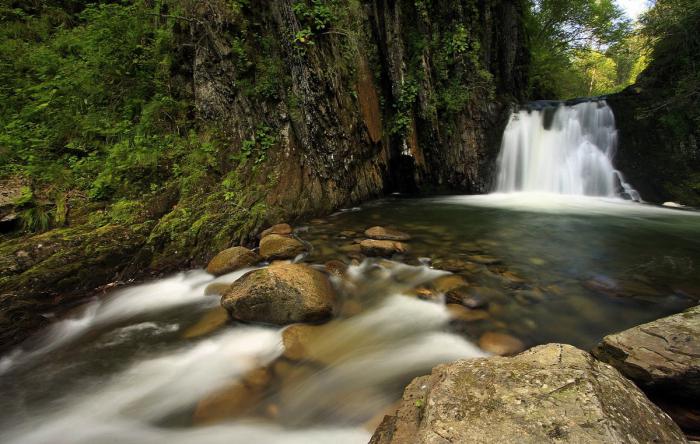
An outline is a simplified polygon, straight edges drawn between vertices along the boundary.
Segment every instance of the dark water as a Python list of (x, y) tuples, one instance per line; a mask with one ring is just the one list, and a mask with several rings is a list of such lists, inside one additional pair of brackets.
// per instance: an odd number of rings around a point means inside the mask
[[(300, 235), (317, 246), (310, 260), (321, 261), (332, 258), (347, 241), (336, 237), (343, 230), (358, 231), (358, 239), (363, 229), (373, 225), (389, 226), (412, 234), (410, 254), (404, 259), (410, 262), (419, 257), (430, 257), (437, 268), (441, 259), (461, 259), (469, 262), (470, 256), (487, 255), (500, 260), (498, 264), (479, 267), (476, 271), (461, 271), (471, 286), (495, 289), (499, 294), (488, 292), (492, 318), (469, 330), (473, 335), (495, 326), (504, 327), (531, 345), (562, 341), (588, 350), (607, 334), (677, 312), (696, 304), (700, 296), (700, 214), (620, 201), (579, 197), (524, 195), (516, 194), (425, 199), (393, 199), (376, 202), (357, 211), (338, 214), (328, 219), (328, 225), (311, 226), (309, 233)], [(518, 283), (503, 277), (503, 272), (510, 272), (523, 281)]]
[[(207, 323), (217, 317), (219, 298), (204, 291), (209, 284), (234, 282), (243, 271), (216, 278), (197, 270), (100, 296), (13, 353), (0, 357), (0, 403), (5, 407), (0, 423), (0, 441), (19, 443), (81, 443), (104, 442), (135, 443), (269, 443), (366, 443), (378, 417), (399, 398), (404, 385), (414, 377), (425, 374), (438, 363), (484, 355), (475, 345), (483, 332), (504, 332), (529, 345), (551, 342), (570, 343), (589, 350), (602, 336), (696, 305), (700, 296), (700, 226), (698, 214), (612, 200), (527, 195), (383, 199), (297, 227), (296, 235), (313, 248), (302, 260), (317, 267), (333, 259), (355, 264), (344, 279), (335, 279), (341, 304), (338, 317), (312, 335), (313, 357), (295, 360), (284, 354), (281, 328), (220, 322)], [(427, 302), (414, 297), (418, 288), (431, 289), (447, 267), (467, 283), (459, 290), (481, 301), (478, 320), (454, 320), (441, 298)], [(394, 262), (366, 261), (357, 251), (364, 230), (377, 224), (410, 233), (409, 253), (393, 257)], [(233, 413), (226, 406), (201, 410), (204, 401), (231, 393), (243, 381), (246, 385), (242, 408)], [(269, 377), (250, 388), (251, 377), (261, 370)]]

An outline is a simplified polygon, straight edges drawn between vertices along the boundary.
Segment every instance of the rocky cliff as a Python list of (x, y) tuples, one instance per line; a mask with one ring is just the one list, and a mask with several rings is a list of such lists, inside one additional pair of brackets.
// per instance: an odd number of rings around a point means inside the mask
[(96, 224), (89, 217), (95, 206), (68, 209), (68, 226), (38, 235), (18, 236), (0, 245), (0, 343), (7, 348), (24, 338), (29, 330), (46, 322), (39, 312), (54, 309), (87, 294), (97, 286), (128, 277), (201, 265), (219, 250), (232, 245), (249, 243), (264, 225), (319, 214), (389, 192), (446, 189), (463, 192), (486, 191), (510, 104), (522, 99), (528, 60), (523, 27), (523, 0), (396, 1), (314, 1), (236, 2), (216, 0), (207, 2), (174, 2), (179, 9), (163, 10), (161, 16), (175, 20), (176, 51), (173, 55), (172, 95), (192, 102), (191, 117), (201, 138), (213, 144), (195, 181), (142, 200), (145, 208), (136, 219)]

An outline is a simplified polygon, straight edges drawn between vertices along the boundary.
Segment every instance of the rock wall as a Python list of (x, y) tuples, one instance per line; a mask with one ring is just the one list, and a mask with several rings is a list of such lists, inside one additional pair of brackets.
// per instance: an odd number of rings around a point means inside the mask
[[(108, 226), (98, 230), (73, 216), (68, 228), (6, 241), (0, 249), (0, 326), (2, 349), (18, 343), (36, 326), (46, 323), (39, 310), (50, 311), (90, 294), (97, 286), (150, 273), (161, 273), (205, 264), (217, 251), (230, 246), (250, 243), (260, 229), (273, 223), (327, 213), (388, 192), (445, 189), (463, 192), (486, 191), (510, 104), (519, 99), (525, 89), (528, 55), (525, 46), (522, 0), (436, 0), (429, 2), (403, 2), (390, 0), (307, 2), (284, 0), (272, 2), (237, 2), (215, 0), (207, 2), (182, 2), (176, 32), (177, 48), (172, 79), (174, 94), (193, 104), (192, 116), (201, 137), (214, 141), (216, 166), (204, 165), (200, 182), (192, 185), (190, 195), (175, 189), (146, 204), (150, 214), (133, 226)], [(124, 249), (110, 235), (113, 229), (129, 242)], [(224, 184), (231, 199), (222, 199)]]

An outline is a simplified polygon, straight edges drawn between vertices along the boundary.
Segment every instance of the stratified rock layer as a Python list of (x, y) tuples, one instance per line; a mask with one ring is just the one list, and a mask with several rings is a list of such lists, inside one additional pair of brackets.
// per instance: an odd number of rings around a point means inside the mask
[(606, 336), (592, 352), (599, 359), (612, 365), (626, 376), (645, 388), (663, 390), (666, 395), (672, 394), (682, 398), (700, 399), (700, 305), (682, 313), (664, 318), (611, 335)]
[(594, 359), (591, 355), (572, 346), (557, 344), (549, 344), (531, 349), (513, 358), (498, 357), (460, 361), (436, 367), (430, 375), (417, 378), (406, 388), (401, 405), (395, 416), (387, 416), (372, 437), (371, 443), (520, 443), (613, 443), (686, 442), (685, 437), (674, 422), (647, 399), (635, 385), (610, 366)]

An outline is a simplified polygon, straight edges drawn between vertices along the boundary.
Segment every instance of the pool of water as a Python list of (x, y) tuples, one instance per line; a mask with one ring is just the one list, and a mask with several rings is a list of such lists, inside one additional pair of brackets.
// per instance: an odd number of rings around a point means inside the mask
[[(697, 305), (700, 294), (700, 220), (697, 213), (607, 199), (562, 196), (513, 194), (508, 195), (393, 198), (376, 201), (298, 226), (295, 234), (310, 246), (310, 254), (297, 259), (316, 266), (339, 260), (351, 265), (344, 278), (334, 277), (340, 300), (337, 317), (312, 334), (313, 356), (290, 358), (282, 345), (283, 328), (225, 322), (211, 284), (232, 283), (247, 269), (215, 279), (199, 269), (98, 296), (0, 360), (0, 401), (5, 408), (0, 423), (0, 441), (21, 443), (158, 442), (246, 443), (251, 442), (366, 442), (378, 420), (399, 397), (406, 383), (442, 362), (486, 355), (476, 345), (485, 332), (499, 332), (518, 338), (526, 346), (558, 341), (589, 349), (607, 334)], [(410, 233), (409, 252), (386, 260), (364, 258), (358, 250), (365, 229), (378, 224)], [(460, 294), (479, 300), (478, 316), (457, 320), (446, 307), (443, 293), (422, 300), (415, 295), (435, 293), (435, 282), (450, 274), (461, 277)]]

